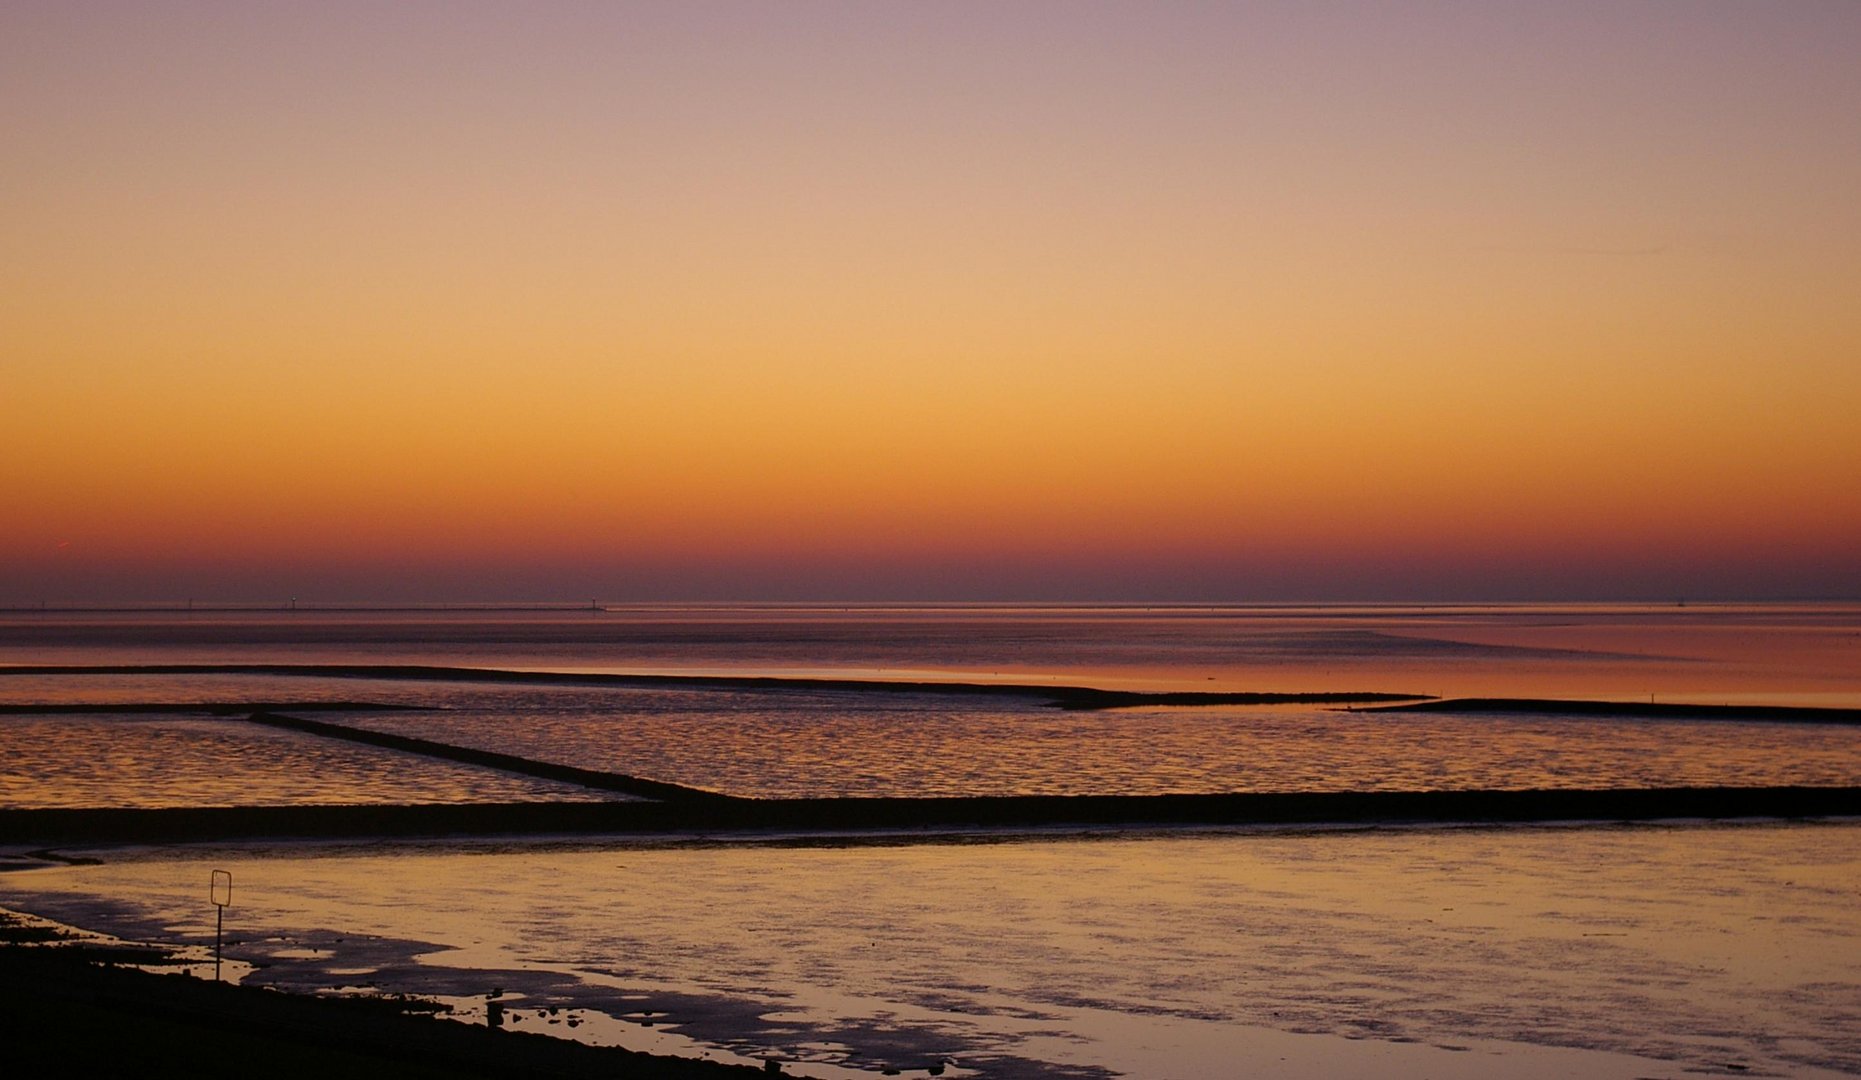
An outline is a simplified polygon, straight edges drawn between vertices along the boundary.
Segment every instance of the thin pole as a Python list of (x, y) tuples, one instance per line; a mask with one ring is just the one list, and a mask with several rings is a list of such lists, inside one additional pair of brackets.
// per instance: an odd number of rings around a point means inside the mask
[(216, 939), (215, 962), (215, 982), (221, 981), (221, 949), (223, 925), (224, 906), (216, 906)]

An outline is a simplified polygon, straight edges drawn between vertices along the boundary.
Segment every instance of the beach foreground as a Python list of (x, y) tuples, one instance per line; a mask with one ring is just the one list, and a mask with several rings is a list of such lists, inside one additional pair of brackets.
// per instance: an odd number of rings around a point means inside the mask
[[(8, 1049), (61, 1055), (20, 1072), (148, 1072), (309, 1061), (287, 1033), (241, 1050), (221, 1003), (352, 996), (373, 1020), (307, 1012), (318, 1050), (366, 1059), (418, 1045), (411, 1036), (359, 1047), (325, 1036), (376, 1024), (438, 1026), (478, 1070), (501, 1068), (482, 1048), (551, 1045), (489, 1034), (488, 1022), (580, 1043), (834, 1080), (890, 1075), (1020, 1080), (1568, 1077), (1615, 1080), (1721, 1075), (1811, 1078), (1861, 1075), (1855, 898), (1861, 895), (1861, 741), (1854, 610), (1152, 611), (594, 612), (575, 616), (339, 614), (34, 616), (0, 635), (0, 907), (67, 928), (181, 951), (196, 978), (211, 971), (221, 873), (238, 883), (225, 917), (226, 979), (266, 996), (237, 998), (175, 978), (29, 972), (8, 961)], [(478, 1075), (433, 1051), (388, 1065), (392, 1075)], [(382, 998), (446, 1008), (447, 1020), (401, 1015)], [(1422, 709), (1378, 710), (1390, 694), (1427, 692)], [(524, 1074), (543, 1075), (558, 1051), (521, 1052)], [(31, 984), (109, 979), (56, 997)], [(314, 1071), (372, 1075), (344, 1058)]]
[(49, 940), (56, 933), (0, 911), (0, 1056), (10, 1076), (180, 1076), (208, 1072), (292, 1078), (561, 1077), (634, 1077), (643, 1080), (699, 1080), (766, 1075), (759, 1069), (690, 1059), (658, 1057), (529, 1034), (432, 1020), (432, 1007), (416, 1000), (291, 994), (193, 978), (177, 971), (159, 972), (169, 958), (163, 951)]
[(1852, 903), (1857, 877), (1856, 823), (1851, 821), (1209, 830), (870, 838), (562, 838), (197, 844), (64, 850), (68, 862), (0, 874), (0, 904), (67, 926), (188, 949), (198, 971), (215, 938), (205, 887), (211, 869), (229, 868), (239, 888), (227, 927), (228, 980), (308, 994), (402, 995), (448, 1004), (461, 1029), (482, 1034), (494, 993), (512, 1030), (754, 1066), (773, 1056), (794, 1077), (971, 1076), (1049, 1080), (1376, 1075), (1398, 1080), (1585, 1075), (1604, 1080), (1701, 1075), (1833, 1077), (1861, 1074), (1861, 1045), (1844, 1019), (1857, 1007)]

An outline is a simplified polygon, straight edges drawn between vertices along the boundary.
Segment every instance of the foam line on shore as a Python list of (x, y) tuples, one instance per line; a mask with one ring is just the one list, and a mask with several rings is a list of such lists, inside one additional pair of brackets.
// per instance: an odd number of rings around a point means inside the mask
[(836, 834), (932, 833), (1034, 828), (1353, 825), (1643, 821), (1669, 819), (1805, 818), (1861, 816), (1861, 787), (1784, 786), (1633, 789), (1270, 793), (1131, 796), (1007, 796), (932, 798), (715, 799), (678, 802), (648, 802), (57, 809), (0, 809), (0, 843), (14, 845), (95, 844), (250, 840), (608, 834), (700, 837), (724, 833)]

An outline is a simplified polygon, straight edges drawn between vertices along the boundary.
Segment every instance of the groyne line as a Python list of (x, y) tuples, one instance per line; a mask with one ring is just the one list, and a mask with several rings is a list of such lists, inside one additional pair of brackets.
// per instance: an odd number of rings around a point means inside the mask
[(246, 717), (248, 723), (395, 750), (537, 778), (571, 783), (592, 789), (610, 791), (635, 797), (677, 803), (739, 801), (735, 798), (690, 787), (614, 773), (580, 768), (396, 734), (261, 711)]
[(1812, 818), (1861, 816), (1861, 787), (1663, 788), (1659, 789), (1274, 793), (1132, 796), (1011, 796), (932, 798), (716, 799), (661, 802), (216, 807), (157, 809), (0, 809), (0, 843), (23, 845), (229, 841), (233, 840), (554, 835), (638, 835), (700, 838), (721, 833), (831, 834), (842, 835), (1120, 827), (1418, 825), (1554, 822), (1625, 822), (1673, 819)]

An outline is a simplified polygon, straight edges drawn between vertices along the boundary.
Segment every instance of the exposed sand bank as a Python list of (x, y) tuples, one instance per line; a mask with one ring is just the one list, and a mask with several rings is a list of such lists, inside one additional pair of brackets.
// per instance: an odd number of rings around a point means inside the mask
[(1559, 821), (1640, 821), (1666, 819), (1795, 818), (1861, 815), (1861, 787), (1670, 788), (1666, 789), (1268, 793), (1142, 796), (1016, 796), (961, 798), (841, 798), (766, 800), (719, 797), (698, 802), (647, 802), (221, 807), (138, 809), (0, 809), (0, 843), (15, 845), (168, 842), (278, 838), (327, 838), (485, 835), (616, 834), (664, 835), (767, 831), (840, 833), (1074, 827), (1500, 823)]
[(1456, 698), (1424, 700), (1393, 704), (1364, 706), (1356, 711), (1373, 712), (1487, 713), (1628, 718), (1850, 724), (1861, 724), (1861, 709), (1799, 706), (1667, 703), (1518, 698)]
[(777, 676), (737, 676), (550, 672), (422, 665), (296, 664), (156, 664), (148, 665), (19, 665), (0, 668), (1, 675), (252, 675), (292, 677), (632, 688), (791, 691), (851, 691), (869, 693), (933, 694), (1038, 700), (1058, 708), (1089, 709), (1156, 705), (1365, 704), (1414, 700), (1428, 695), (1384, 692), (1309, 692), (1305, 693), (1162, 691), (1157, 692), (1108, 690), (1085, 686)]

